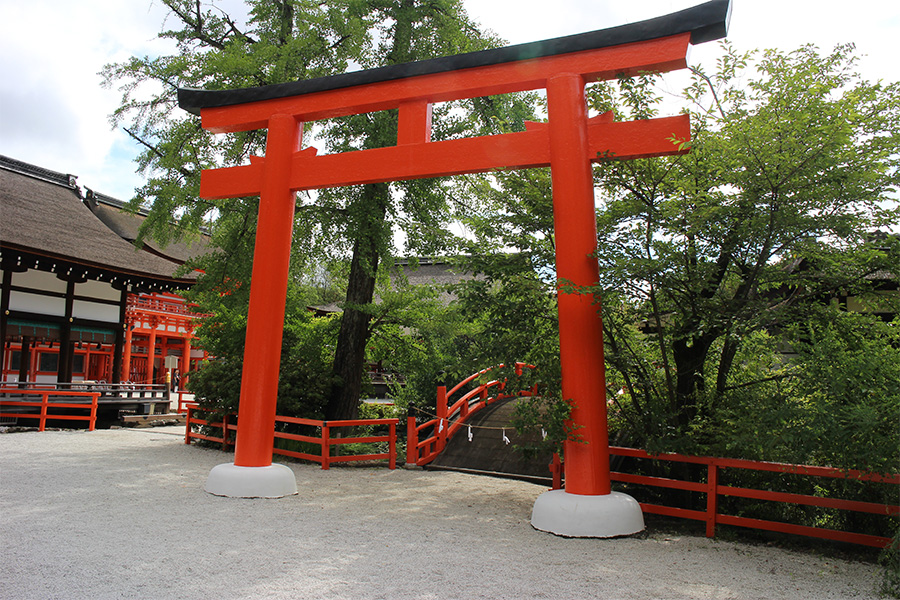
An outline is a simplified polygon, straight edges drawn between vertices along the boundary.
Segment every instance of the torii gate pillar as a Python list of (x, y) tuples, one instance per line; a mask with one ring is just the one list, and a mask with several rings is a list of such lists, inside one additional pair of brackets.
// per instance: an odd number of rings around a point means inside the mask
[[(546, 492), (536, 499), (531, 523), (537, 529), (571, 537), (610, 537), (633, 534), (645, 529), (640, 504), (628, 495), (611, 491), (610, 477), (602, 325), (593, 296), (566, 292), (561, 288), (558, 293), (559, 334), (563, 398), (573, 401), (571, 419), (581, 427), (576, 433), (583, 439), (565, 442), (566, 489)], [(597, 248), (594, 185), (588, 149), (588, 124), (583, 77), (573, 74), (561, 74), (548, 80), (547, 92), (554, 221), (557, 275), (560, 285), (593, 286), (599, 279), (598, 265), (593, 255)]]

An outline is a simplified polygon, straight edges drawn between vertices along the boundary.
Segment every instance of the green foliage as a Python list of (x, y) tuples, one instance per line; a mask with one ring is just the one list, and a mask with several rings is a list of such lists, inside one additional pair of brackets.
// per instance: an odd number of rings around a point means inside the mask
[(516, 402), (512, 422), (523, 441), (516, 445), (526, 459), (535, 456), (546, 456), (553, 453), (557, 453), (564, 458), (564, 441), (579, 441), (578, 427), (570, 421), (572, 407), (571, 403), (553, 396), (540, 395), (521, 399)]
[[(742, 381), (742, 349), (761, 332), (776, 332), (806, 321), (817, 306), (833, 297), (871, 294), (879, 273), (896, 273), (900, 267), (895, 240), (877, 236), (876, 231), (897, 223), (900, 213), (891, 195), (898, 185), (900, 86), (863, 82), (853, 72), (852, 47), (839, 47), (825, 56), (806, 46), (794, 52), (738, 55), (725, 45), (716, 73), (710, 76), (698, 71), (685, 94), (690, 106), (693, 128), (690, 154), (672, 158), (600, 162), (595, 171), (606, 198), (598, 214), (600, 284), (595, 291), (604, 298), (605, 332), (612, 380), (624, 387), (622, 416), (634, 443), (683, 451), (708, 443), (710, 415), (723, 403), (727, 392)], [(660, 100), (647, 78), (596, 87), (588, 97), (599, 111), (617, 107), (621, 119), (648, 116)], [(635, 325), (651, 337), (643, 341), (636, 338)]]
[[(257, 201), (244, 199), (204, 200), (198, 197), (201, 170), (247, 163), (250, 156), (265, 154), (265, 130), (212, 135), (201, 128), (199, 120), (177, 109), (176, 88), (231, 89), (253, 87), (334, 75), (348, 71), (353, 66), (371, 68), (478, 50), (497, 45), (500, 41), (482, 34), (467, 16), (460, 0), (434, 0), (427, 2), (386, 2), (382, 0), (338, 0), (320, 3), (308, 0), (245, 0), (246, 20), (211, 3), (197, 3), (190, 0), (162, 0), (171, 13), (161, 37), (175, 41), (178, 49), (170, 55), (134, 58), (103, 68), (104, 83), (122, 91), (122, 102), (111, 118), (145, 148), (137, 163), (148, 182), (136, 193), (133, 204), (151, 210), (139, 236), (150, 236), (164, 243), (193, 235), (206, 226), (219, 254), (190, 265), (207, 271), (199, 288), (211, 295), (201, 303), (201, 310), (215, 310), (216, 294), (227, 292), (246, 298), (252, 260)], [(418, 181), (329, 190), (297, 197), (291, 277), (296, 283), (321, 275), (320, 264), (352, 256), (346, 277), (344, 314), (332, 369), (336, 375), (328, 408), (331, 416), (353, 417), (357, 408), (363, 356), (368, 339), (374, 278), (380, 263), (394, 254), (393, 236), (398, 225), (407, 231), (405, 252), (438, 252), (447, 247), (446, 223), (451, 199), (441, 181)], [(395, 145), (397, 110), (391, 110), (307, 124), (303, 143), (317, 138), (332, 152)], [(437, 107), (434, 117), (434, 139), (444, 139), (493, 127), (494, 105), (482, 100)]]
[[(321, 418), (332, 383), (330, 365), (333, 356), (337, 327), (335, 319), (314, 317), (301, 306), (299, 310), (289, 311), (285, 321), (276, 413), (282, 416), (295, 416), (314, 419)], [(210, 351), (212, 358), (189, 376), (190, 390), (202, 399), (201, 406), (213, 410), (218, 414), (238, 411), (241, 376), (244, 363), (243, 349), (246, 330), (246, 317), (241, 310), (229, 310), (221, 306), (216, 314), (205, 318), (198, 329), (201, 344)]]
[(721, 455), (805, 464), (814, 464), (881, 473), (900, 473), (897, 439), (900, 432), (900, 340), (896, 323), (887, 323), (869, 316), (824, 309), (817, 319), (795, 327), (776, 338), (764, 333), (755, 334), (742, 350), (740, 376), (726, 392), (708, 421), (696, 431), (712, 443), (707, 451)]

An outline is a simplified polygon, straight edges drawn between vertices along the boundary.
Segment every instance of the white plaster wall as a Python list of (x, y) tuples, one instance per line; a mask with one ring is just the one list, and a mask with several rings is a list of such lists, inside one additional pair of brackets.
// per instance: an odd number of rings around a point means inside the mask
[(117, 323), (119, 319), (119, 307), (114, 305), (102, 304), (80, 300), (75, 300), (73, 306), (73, 316), (77, 318), (89, 319), (99, 321)]
[(75, 295), (88, 297), (94, 299), (98, 299), (114, 301), (118, 303), (121, 298), (121, 292), (112, 287), (110, 283), (91, 280), (75, 285)]
[(30, 270), (22, 273), (14, 272), (12, 276), (12, 285), (37, 289), (65, 294), (66, 290), (66, 283), (58, 278), (52, 273), (35, 270)]
[(56, 316), (65, 316), (65, 299), (15, 291), (11, 291), (9, 308), (13, 311), (21, 311), (45, 315)]

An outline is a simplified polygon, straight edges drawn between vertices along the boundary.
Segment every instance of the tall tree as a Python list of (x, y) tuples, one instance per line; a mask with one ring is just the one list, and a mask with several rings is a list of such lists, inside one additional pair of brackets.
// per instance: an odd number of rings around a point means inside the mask
[[(351, 243), (351, 263), (346, 297), (334, 364), (335, 386), (326, 410), (327, 419), (355, 417), (358, 406), (363, 373), (361, 368), (370, 334), (371, 309), (380, 257), (389, 256), (393, 219), (405, 215), (426, 223), (439, 223), (441, 216), (447, 215), (447, 199), (440, 181), (395, 184), (370, 184), (353, 189), (323, 192), (323, 197), (333, 202), (337, 195), (344, 203), (351, 218), (346, 221), (345, 236)], [(375, 50), (361, 60), (364, 67), (370, 68), (483, 49), (490, 45), (466, 15), (460, 0), (374, 0), (369, 3), (376, 24), (378, 45)], [(324, 133), (334, 148), (342, 151), (389, 146), (397, 142), (397, 112), (392, 110), (372, 114), (356, 115), (341, 120)], [(441, 119), (447, 112), (446, 108), (438, 112), (433, 139), (440, 139), (459, 133), (464, 127), (460, 121)], [(412, 242), (424, 240), (414, 236)]]
[[(151, 208), (142, 235), (150, 235), (164, 242), (186, 228), (212, 227), (215, 243), (224, 251), (201, 261), (209, 291), (247, 290), (257, 199), (241, 199), (210, 202), (199, 199), (199, 173), (204, 168), (245, 163), (249, 155), (265, 153), (263, 131), (211, 136), (200, 128), (199, 120), (178, 112), (175, 92), (178, 87), (217, 89), (250, 87), (331, 75), (347, 71), (352, 66), (370, 68), (486, 48), (497, 43), (481, 34), (465, 13), (460, 0), (284, 0), (278, 1), (246, 0), (246, 20), (192, 0), (163, 0), (175, 25), (159, 35), (177, 42), (177, 51), (169, 56), (139, 57), (103, 68), (107, 85), (118, 84), (123, 92), (122, 104), (111, 117), (145, 148), (137, 163), (148, 179), (132, 201)], [(435, 227), (447, 213), (447, 197), (439, 182), (415, 182), (398, 185), (381, 184), (329, 191), (298, 198), (293, 261), (299, 267), (324, 254), (349, 254), (351, 264), (344, 312), (333, 367), (337, 379), (325, 410), (328, 418), (350, 418), (357, 412), (376, 271), (382, 258), (391, 254), (394, 228), (415, 223), (407, 238), (407, 250), (440, 248)], [(396, 111), (346, 117), (319, 125), (317, 133), (333, 152), (390, 145), (396, 142)], [(437, 111), (435, 138), (457, 134), (473, 122), (452, 115), (446, 108)], [(177, 218), (182, 228), (168, 227)]]

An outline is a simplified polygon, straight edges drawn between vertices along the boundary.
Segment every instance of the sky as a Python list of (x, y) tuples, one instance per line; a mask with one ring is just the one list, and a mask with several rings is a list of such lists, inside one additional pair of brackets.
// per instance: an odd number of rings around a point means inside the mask
[[(76, 175), (79, 185), (127, 201), (143, 180), (133, 161), (141, 149), (123, 131), (111, 128), (108, 118), (118, 105), (120, 92), (102, 87), (99, 73), (105, 64), (126, 60), (129, 56), (158, 55), (172, 51), (172, 42), (156, 39), (167, 13), (159, 0), (0, 0), (0, 154), (59, 172)], [(740, 50), (763, 48), (793, 49), (810, 42), (827, 51), (839, 43), (854, 43), (861, 58), (859, 69), (868, 80), (900, 81), (897, 41), (900, 37), (900, 3), (896, 0), (734, 0), (728, 39)], [(668, 14), (703, 2), (695, 0), (463, 0), (471, 18), (511, 43), (522, 43), (610, 27)], [(693, 48), (691, 64), (711, 64), (717, 54), (716, 42)], [(234, 6), (239, 0), (223, 0), (219, 6)]]

